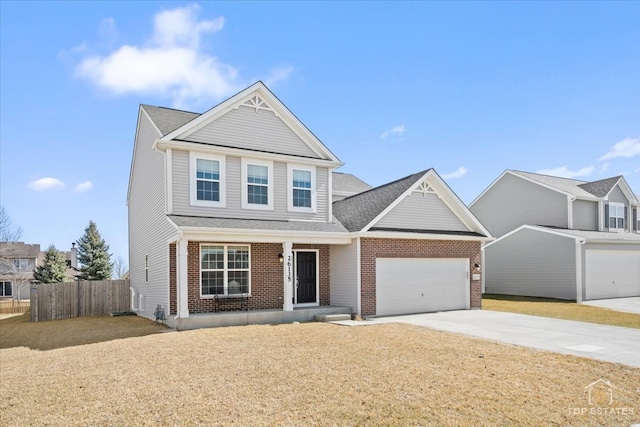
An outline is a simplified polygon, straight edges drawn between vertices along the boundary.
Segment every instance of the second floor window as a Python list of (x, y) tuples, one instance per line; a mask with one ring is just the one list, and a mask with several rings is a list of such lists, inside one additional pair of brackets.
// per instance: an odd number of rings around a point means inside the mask
[(268, 174), (268, 166), (248, 164), (247, 167), (247, 181), (248, 185), (247, 190), (247, 203), (251, 204), (268, 205), (268, 187), (269, 183)]
[(190, 205), (210, 207), (225, 207), (225, 156), (207, 154), (203, 153), (191, 152), (190, 155)]
[(274, 200), (273, 162), (248, 159), (241, 159), (242, 175), (242, 187), (241, 191), (242, 203), (242, 208), (269, 210), (273, 210)]
[(196, 179), (197, 183), (196, 196), (197, 200), (220, 202), (220, 165), (219, 161), (199, 158), (196, 161)]
[(20, 271), (29, 269), (28, 268), (28, 260), (26, 259), (14, 259), (13, 262), (14, 268)]
[(295, 207), (312, 208), (311, 189), (311, 171), (307, 170), (303, 170), (293, 169), (292, 174), (292, 196), (293, 206)]
[(625, 206), (620, 203), (610, 203), (609, 206), (609, 225), (608, 223), (610, 229), (624, 229), (625, 227), (624, 216), (625, 218)]

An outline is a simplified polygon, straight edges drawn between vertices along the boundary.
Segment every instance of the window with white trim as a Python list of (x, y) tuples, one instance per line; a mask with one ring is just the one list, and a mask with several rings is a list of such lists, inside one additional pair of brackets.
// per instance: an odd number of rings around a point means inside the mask
[(288, 172), (287, 176), (288, 182), (288, 211), (315, 212), (315, 178), (316, 172), (315, 167), (309, 167), (294, 165), (288, 165)]
[(250, 294), (250, 247), (247, 245), (202, 244), (200, 250), (201, 297), (226, 296)]
[(243, 182), (242, 195), (242, 208), (265, 209), (269, 210), (273, 209), (273, 164), (269, 162), (260, 162), (242, 159), (242, 178)]
[(217, 156), (201, 153), (192, 153), (190, 155), (190, 168), (191, 204), (196, 205), (203, 206), (224, 207), (225, 197), (225, 175), (225, 158), (222, 156)]
[(13, 296), (12, 289), (12, 282), (8, 281), (0, 281), (0, 297), (8, 297)]
[(611, 202), (609, 205), (609, 213), (608, 224), (610, 229), (625, 229), (625, 220), (624, 222), (625, 214), (625, 208), (624, 204)]

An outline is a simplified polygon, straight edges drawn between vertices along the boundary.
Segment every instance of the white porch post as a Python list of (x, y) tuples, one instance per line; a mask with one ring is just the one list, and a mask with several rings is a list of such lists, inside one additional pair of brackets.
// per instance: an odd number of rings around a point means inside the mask
[(283, 311), (293, 311), (293, 291), (295, 278), (293, 276), (293, 257), (292, 242), (283, 242), (283, 256), (284, 260), (283, 264), (284, 292)]
[(188, 251), (188, 239), (181, 238), (177, 244), (177, 261), (176, 265), (177, 269), (177, 318), (184, 318), (189, 317), (188, 302), (188, 265), (187, 261)]

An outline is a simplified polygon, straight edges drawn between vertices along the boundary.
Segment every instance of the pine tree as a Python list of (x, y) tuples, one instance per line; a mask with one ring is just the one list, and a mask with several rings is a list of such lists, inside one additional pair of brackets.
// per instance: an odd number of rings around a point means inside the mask
[(112, 276), (112, 264), (110, 261), (111, 256), (108, 252), (109, 248), (105, 241), (100, 235), (94, 222), (90, 221), (89, 225), (85, 230), (84, 235), (77, 241), (78, 247), (78, 260), (81, 266), (80, 271), (79, 280), (109, 280)]
[(56, 283), (63, 282), (65, 279), (67, 267), (63, 254), (58, 251), (52, 243), (45, 252), (44, 264), (37, 267), (33, 275), (34, 279), (43, 283)]

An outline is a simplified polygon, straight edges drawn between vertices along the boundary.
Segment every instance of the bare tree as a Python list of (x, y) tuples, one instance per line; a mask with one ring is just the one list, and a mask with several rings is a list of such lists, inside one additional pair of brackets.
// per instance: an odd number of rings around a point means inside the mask
[(8, 243), (17, 242), (21, 238), (22, 234), (22, 230), (19, 226), (15, 231), (12, 227), (12, 222), (5, 210), (3, 206), (0, 206), (0, 242), (4, 243)]
[(113, 266), (113, 274), (116, 279), (120, 279), (123, 277), (127, 270), (127, 264), (123, 257), (119, 255), (118, 255), (114, 261)]

